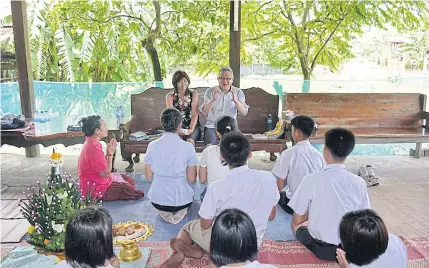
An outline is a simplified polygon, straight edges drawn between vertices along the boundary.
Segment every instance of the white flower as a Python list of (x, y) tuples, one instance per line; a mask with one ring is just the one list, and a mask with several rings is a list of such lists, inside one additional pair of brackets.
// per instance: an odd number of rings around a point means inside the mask
[(51, 205), (52, 203), (52, 196), (48, 195), (46, 195), (46, 197), (48, 205)]
[(64, 228), (64, 224), (55, 224), (54, 220), (53, 222), (52, 220), (52, 228), (53, 228), (55, 232), (59, 233), (63, 232)]
[(64, 191), (64, 193), (58, 194), (58, 198), (63, 199), (67, 197), (67, 195)]

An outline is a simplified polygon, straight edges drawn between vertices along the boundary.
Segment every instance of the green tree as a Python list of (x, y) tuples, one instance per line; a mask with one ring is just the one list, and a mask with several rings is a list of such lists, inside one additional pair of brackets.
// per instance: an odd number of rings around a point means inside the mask
[(268, 36), (276, 40), (275, 50), (277, 57), (270, 57), (272, 66), (295, 66), (301, 69), (304, 80), (302, 92), (310, 92), (310, 81), (314, 70), (317, 65), (327, 67), (332, 71), (337, 71), (341, 63), (345, 60), (353, 57), (350, 41), (362, 33), (364, 27), (369, 26), (382, 28), (389, 24), (401, 31), (415, 29), (428, 26), (429, 11), (428, 4), (423, 1), (288, 1), (284, 0), (280, 1), (268, 1), (259, 12), (263, 13), (262, 18), (269, 18), (261, 28), (272, 28), (276, 32)]

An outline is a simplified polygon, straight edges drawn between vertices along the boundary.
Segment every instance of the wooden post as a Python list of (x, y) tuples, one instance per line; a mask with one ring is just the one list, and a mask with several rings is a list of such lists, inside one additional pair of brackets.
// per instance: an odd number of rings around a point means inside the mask
[[(20, 97), (22, 113), (26, 118), (32, 118), (34, 113), (35, 103), (33, 83), (33, 78), (31, 61), (28, 29), (26, 3), (25, 0), (11, 0), (12, 18), (13, 23), (14, 39), (15, 51), (18, 74), (18, 80), (20, 91)], [(38, 146), (34, 145), (26, 148), (26, 157), (32, 157), (37, 156), (39, 153)]]
[(234, 74), (234, 78), (233, 85), (240, 88), (240, 55), (241, 33), (241, 0), (230, 0), (230, 35), (229, 58), (229, 64), (232, 69)]

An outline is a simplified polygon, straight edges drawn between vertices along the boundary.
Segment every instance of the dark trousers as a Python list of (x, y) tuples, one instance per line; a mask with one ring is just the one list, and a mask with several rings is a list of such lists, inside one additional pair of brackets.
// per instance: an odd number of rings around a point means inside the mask
[(187, 139), (191, 139), (195, 142), (199, 140), (201, 135), (201, 128), (198, 126), (196, 126), (194, 130), (190, 135), (184, 136), (178, 136), (183, 140), (187, 141)]
[(170, 212), (174, 213), (179, 211), (190, 206), (192, 203), (193, 202), (180, 206), (177, 207), (173, 206), (165, 206), (153, 203), (152, 204), (155, 208), (161, 211)]
[(214, 128), (210, 128), (204, 127), (204, 145), (207, 146), (209, 144), (215, 145), (218, 144), (218, 138), (216, 134), (216, 132)]
[(307, 226), (303, 226), (298, 228), (296, 232), (296, 239), (300, 242), (318, 258), (322, 260), (332, 261), (336, 261), (336, 250), (340, 246), (327, 243), (314, 238), (310, 235)]
[(287, 198), (286, 193), (287, 192), (280, 192), (280, 198), (278, 203), (281, 208), (287, 213), (291, 215), (293, 215), (294, 212), (292, 208), (288, 206), (288, 202), (291, 200)]

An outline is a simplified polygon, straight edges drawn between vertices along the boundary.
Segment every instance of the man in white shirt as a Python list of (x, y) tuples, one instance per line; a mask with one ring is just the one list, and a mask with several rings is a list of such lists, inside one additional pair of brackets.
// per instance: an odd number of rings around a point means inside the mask
[(323, 151), (323, 155), (327, 164), (323, 171), (310, 174), (304, 177), (288, 204), (294, 211), (291, 227), (296, 236), (297, 240), (302, 243), (320, 259), (332, 261), (336, 261), (336, 249), (340, 243), (340, 239), (338, 229), (342, 216), (348, 212), (361, 209), (366, 209), (370, 207), (366, 183), (362, 178), (346, 170), (344, 163), (348, 155), (353, 151), (355, 144), (355, 138), (352, 132), (346, 129), (340, 128), (334, 128), (325, 133), (325, 146)]
[(379, 268), (383, 267), (396, 268), (406, 268), (408, 256), (406, 247), (403, 241), (393, 234), (389, 234), (383, 221), (375, 211), (368, 209), (350, 212), (344, 215), (340, 224), (339, 230), (342, 249), (337, 249), (337, 257), (340, 267), (345, 268)]
[(207, 117), (206, 124), (204, 128), (204, 146), (211, 144), (214, 145), (218, 144), (218, 138), (216, 135), (214, 127), (216, 120), (222, 116), (229, 116), (237, 120), (237, 112), (243, 116), (247, 115), (249, 107), (245, 102), (245, 96), (242, 90), (239, 88), (232, 86), (233, 78), (233, 70), (229, 67), (222, 67), (219, 72), (218, 81), (219, 85), (211, 88), (207, 89), (204, 95), (204, 100), (200, 108), (200, 112)]
[(165, 132), (160, 138), (154, 141), (150, 142), (145, 157), (145, 175), (148, 180), (153, 179), (148, 195), (149, 198), (161, 217), (166, 221), (173, 224), (177, 224), (183, 219), (187, 212), (187, 208), (192, 204), (193, 200), (194, 192), (188, 183), (195, 183), (197, 174), (196, 167), (198, 163), (194, 146), (190, 143), (183, 141), (178, 134), (181, 129), (182, 116), (178, 110), (174, 108), (166, 108), (161, 115), (161, 123)]
[[(173, 238), (170, 242), (171, 247), (174, 252), (182, 251), (187, 257), (196, 258), (201, 258), (203, 255), (203, 250), (210, 253), (210, 244), (212, 225), (215, 219), (223, 210), (231, 208), (237, 208), (248, 214), (252, 220), (255, 226), (258, 244), (260, 246), (269, 220), (273, 220), (276, 214), (276, 205), (279, 199), (279, 193), (276, 184), (275, 178), (270, 172), (251, 169), (246, 165), (247, 159), (251, 156), (250, 151), (250, 141), (240, 132), (234, 131), (224, 136), (220, 144), (221, 154), (231, 169), (225, 178), (214, 182), (208, 186), (207, 192), (201, 206), (199, 211), (200, 219), (187, 223), (178, 234), (177, 238)], [(192, 246), (194, 242), (197, 246)]]
[[(277, 178), (277, 183), (280, 194), (280, 199), (279, 204), (286, 213), (293, 215), (293, 210), (286, 204), (288, 203), (304, 177), (309, 174), (316, 172), (322, 171), (326, 163), (321, 153), (314, 148), (310, 143), (309, 138), (312, 134), (315, 127), (315, 123), (311, 117), (301, 115), (292, 119), (291, 123), (292, 127), (292, 137), (295, 144), (293, 147), (282, 152), (279, 159), (272, 170), (272, 172)], [(286, 192), (282, 191), (285, 186), (287, 183)]]

